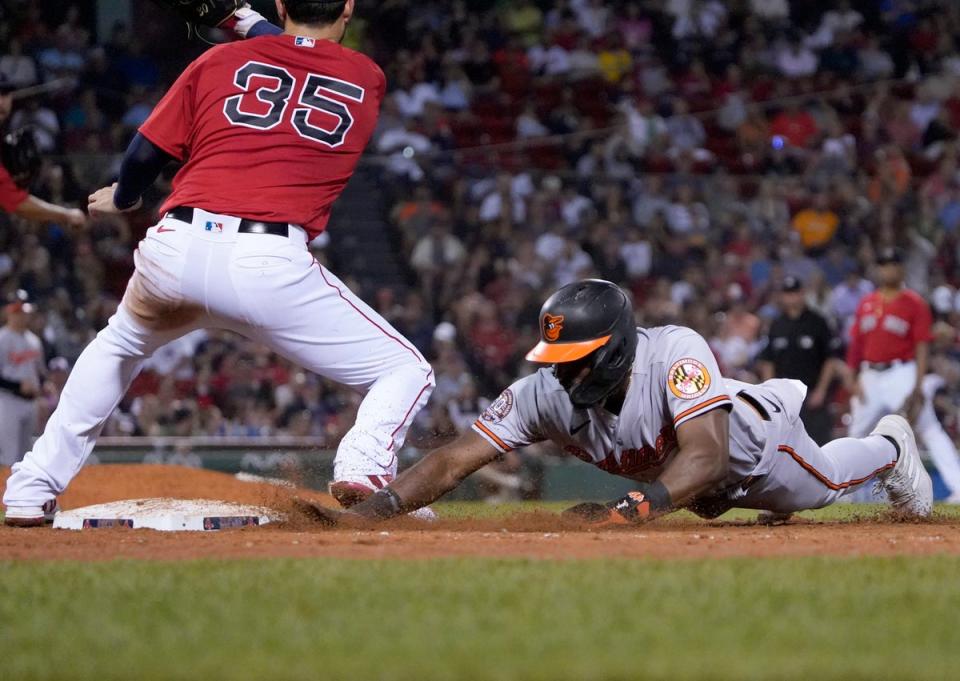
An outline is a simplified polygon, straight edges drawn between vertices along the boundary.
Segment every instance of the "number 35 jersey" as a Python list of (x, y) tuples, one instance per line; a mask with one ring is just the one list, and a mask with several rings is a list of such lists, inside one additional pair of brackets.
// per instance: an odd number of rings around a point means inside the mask
[(139, 130), (147, 139), (184, 164), (173, 181), (173, 190), (160, 212), (182, 205), (245, 218), (301, 224), (312, 238), (325, 229), (332, 205), (350, 177), (375, 128), (386, 81), (380, 68), (365, 55), (330, 41), (283, 34), (257, 38), (216, 46), (191, 63), (169, 90)]
[[(612, 474), (642, 481), (655, 480), (677, 449), (677, 429), (690, 420), (719, 408), (730, 410), (730, 473), (727, 484), (740, 480), (754, 472), (766, 448), (767, 428), (759, 415), (783, 413), (783, 401), (767, 386), (752, 386), (723, 378), (710, 347), (699, 334), (685, 327), (669, 326), (638, 330), (639, 341), (630, 383), (619, 417), (598, 406), (586, 410), (576, 409), (548, 367), (515, 382), (474, 422), (473, 429), (501, 452), (545, 440), (553, 441), (565, 452)], [(745, 388), (757, 394), (737, 400)], [(775, 400), (764, 408), (761, 400), (766, 398)], [(791, 411), (800, 411), (798, 402)]]

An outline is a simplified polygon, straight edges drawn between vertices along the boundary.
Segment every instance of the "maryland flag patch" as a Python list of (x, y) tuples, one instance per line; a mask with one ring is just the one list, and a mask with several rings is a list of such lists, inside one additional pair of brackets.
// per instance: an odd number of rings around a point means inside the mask
[(669, 370), (667, 381), (669, 388), (674, 395), (681, 399), (694, 399), (703, 395), (708, 389), (711, 383), (711, 377), (705, 365), (701, 362), (692, 358), (684, 358), (674, 363)]

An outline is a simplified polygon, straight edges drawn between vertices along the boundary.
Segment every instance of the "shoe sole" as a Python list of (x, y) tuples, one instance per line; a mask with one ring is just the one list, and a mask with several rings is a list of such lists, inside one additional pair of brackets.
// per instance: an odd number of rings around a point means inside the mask
[(329, 492), (340, 505), (344, 508), (349, 508), (369, 498), (375, 491), (359, 483), (345, 482), (331, 482), (329, 485)]
[(42, 527), (49, 524), (52, 524), (53, 520), (52, 519), (48, 520), (43, 517), (17, 518), (16, 517), (5, 517), (4, 522), (5, 526), (21, 528)]

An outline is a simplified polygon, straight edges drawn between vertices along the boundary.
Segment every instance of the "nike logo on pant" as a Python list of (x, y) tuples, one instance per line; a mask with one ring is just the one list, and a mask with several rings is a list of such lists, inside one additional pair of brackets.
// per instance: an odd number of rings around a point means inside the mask
[(587, 420), (575, 427), (571, 425), (570, 432), (571, 436), (576, 434), (590, 423), (589, 418)]

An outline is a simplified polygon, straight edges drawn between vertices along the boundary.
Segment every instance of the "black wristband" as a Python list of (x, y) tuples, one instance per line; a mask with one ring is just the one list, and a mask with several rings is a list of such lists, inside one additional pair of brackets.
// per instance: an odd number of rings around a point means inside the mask
[(397, 493), (388, 487), (376, 492), (364, 501), (350, 508), (348, 512), (374, 519), (386, 519), (391, 518), (402, 513), (402, 504), (400, 498)]
[(651, 510), (660, 513), (666, 512), (672, 509), (673, 505), (670, 493), (661, 481), (658, 480), (651, 483), (641, 483), (637, 485), (638, 490), (642, 492), (645, 498), (650, 504)]

